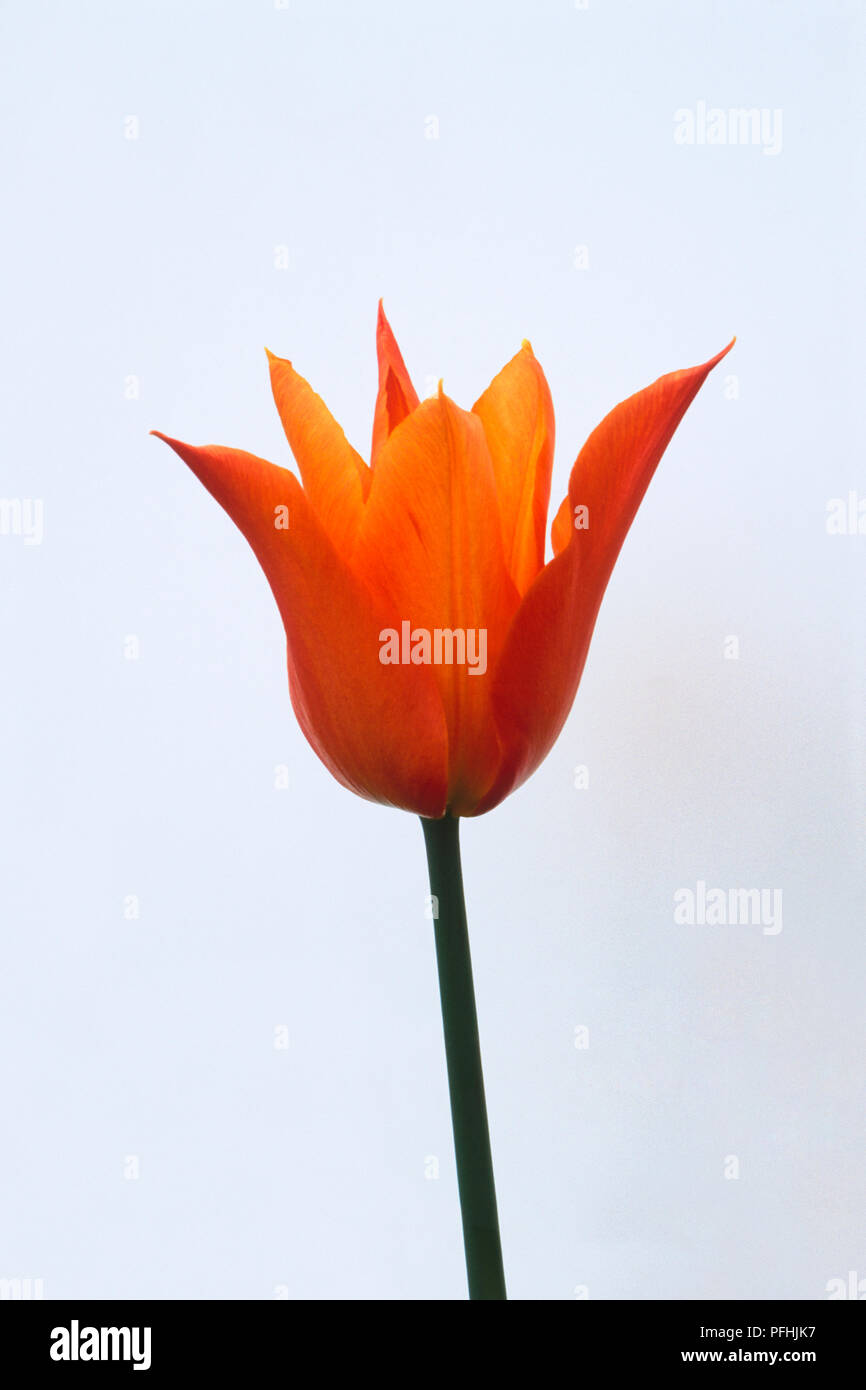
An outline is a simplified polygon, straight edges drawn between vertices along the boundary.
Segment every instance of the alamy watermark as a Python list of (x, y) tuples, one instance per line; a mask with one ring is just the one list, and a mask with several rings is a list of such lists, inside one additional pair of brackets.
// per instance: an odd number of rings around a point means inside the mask
[(699, 146), (749, 146), (760, 147), (764, 155), (776, 156), (782, 151), (782, 108), (711, 107), (703, 100), (699, 100), (694, 108), (679, 108), (674, 113), (674, 140), (678, 145)]
[(81, 1326), (77, 1319), (73, 1319), (69, 1327), (57, 1326), (51, 1331), (50, 1358), (55, 1361), (117, 1361), (131, 1362), (133, 1371), (150, 1369), (152, 1333), (151, 1327), (129, 1326)]
[(42, 543), (44, 532), (44, 505), (42, 499), (18, 498), (0, 498), (0, 536), (12, 536), (21, 537), (25, 545), (38, 545)]
[(683, 887), (674, 891), (674, 922), (678, 925), (753, 925), (762, 927), (764, 935), (778, 935), (783, 929), (782, 906), (782, 890), (778, 888), (708, 888), (706, 881), (698, 880), (695, 890)]
[(0, 1301), (20, 1301), (41, 1300), (45, 1297), (44, 1278), (29, 1276), (6, 1276), (0, 1277)]
[(846, 1278), (832, 1278), (826, 1282), (825, 1290), (829, 1301), (842, 1300), (866, 1301), (866, 1279), (860, 1278), (856, 1270), (849, 1270)]
[(487, 628), (474, 629), (412, 628), (410, 621), (402, 620), (400, 632), (395, 629), (382, 629), (379, 634), (380, 649), (379, 659), (382, 664), (466, 665), (469, 675), (483, 675), (487, 669)]
[(828, 499), (826, 506), (825, 529), (828, 535), (866, 535), (866, 497), (861, 497), (856, 489), (850, 489), (845, 499), (840, 497)]

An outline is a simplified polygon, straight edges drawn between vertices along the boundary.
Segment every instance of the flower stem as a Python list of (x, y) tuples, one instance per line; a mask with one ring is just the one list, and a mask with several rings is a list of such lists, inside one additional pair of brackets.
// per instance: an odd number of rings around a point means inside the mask
[(470, 1299), (505, 1300), (506, 1296), (478, 1030), (459, 847), (459, 820), (448, 815), (438, 820), (422, 818), (434, 906), (434, 927), (457, 1171)]

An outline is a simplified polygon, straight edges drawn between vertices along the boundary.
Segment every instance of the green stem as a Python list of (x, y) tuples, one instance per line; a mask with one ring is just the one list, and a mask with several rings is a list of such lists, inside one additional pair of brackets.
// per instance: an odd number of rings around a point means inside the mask
[(470, 1299), (505, 1300), (506, 1296), (478, 1030), (459, 847), (459, 820), (447, 815), (441, 820), (422, 819), (434, 906), (434, 927), (457, 1171)]

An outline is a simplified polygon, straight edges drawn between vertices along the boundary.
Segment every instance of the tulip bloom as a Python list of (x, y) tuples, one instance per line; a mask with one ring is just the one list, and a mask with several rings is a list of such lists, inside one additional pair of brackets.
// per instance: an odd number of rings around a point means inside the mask
[[(195, 447), (163, 436), (244, 532), (266, 573), (286, 627), (290, 694), (301, 729), (320, 758), (342, 785), (367, 798), (430, 817), (478, 815), (491, 809), (532, 774), (554, 744), (573, 703), (600, 604), (612, 567), (650, 479), (686, 408), (723, 352), (702, 365), (668, 374), (616, 407), (592, 433), (572, 468), (569, 489), (552, 525), (553, 557), (545, 563), (545, 534), (554, 443), (553, 409), (548, 385), (527, 341), (468, 412), (442, 392), (420, 403), (380, 304), (377, 334), (379, 378), (369, 465), (355, 451), (319, 396), (285, 359), (268, 354), (274, 399), (300, 475), (239, 450), (217, 446)], [(459, 646), (484, 642), (485, 669), (459, 661)], [(439, 663), (433, 659), (435, 633), (446, 634)]]
[(286, 628), (290, 695), (301, 729), (337, 781), (365, 798), (418, 813), (424, 824), (432, 893), (439, 906), (434, 923), (470, 1297), (505, 1298), (505, 1292), (457, 836), (458, 818), (486, 813), (529, 777), (555, 743), (575, 697), (600, 604), (617, 555), (651, 477), (678, 424), (707, 375), (731, 346), (700, 366), (673, 372), (613, 408), (580, 450), (552, 528), (553, 558), (544, 557), (554, 442), (553, 407), (545, 377), (527, 341), (470, 410), (460, 409), (444, 392), (420, 402), (380, 303), (377, 332), (378, 384), (369, 464), (355, 451), (325, 405), (288, 361), (268, 353), (274, 399), (300, 475), (239, 450), (217, 446), (193, 447), (162, 435), (246, 535), (267, 576)]

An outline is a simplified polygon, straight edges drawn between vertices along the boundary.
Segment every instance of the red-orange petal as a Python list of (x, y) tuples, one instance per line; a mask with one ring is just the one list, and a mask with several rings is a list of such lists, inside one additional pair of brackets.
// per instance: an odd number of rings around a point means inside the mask
[(574, 528), (574, 519), (569, 496), (566, 495), (556, 513), (551, 528), (551, 537), (554, 556), (558, 554), (569, 544)]
[(322, 400), (294, 369), (290, 361), (277, 357), (268, 351), (272, 391), (285, 433), (299, 468), (305, 492), (320, 521), (338, 549), (344, 551), (352, 545), (370, 483), (369, 470), (361, 457), (349, 443), (343, 431)]
[[(361, 796), (431, 817), (444, 814), (447, 791), (447, 737), (440, 696), (429, 668), (415, 666), (385, 667), (379, 660), (381, 630), (395, 626), (395, 615), (353, 573), (325, 530), (294, 474), (243, 451), (216, 446), (194, 447), (158, 433), (187, 464), (235, 522), (250, 543), (270, 583), (286, 629), (291, 699), (305, 737), (338, 781)], [(276, 519), (285, 520), (284, 507), (288, 513), (288, 528), (277, 528)]]
[(506, 563), (520, 595), (525, 593), (543, 566), (554, 440), (553, 406), (547, 382), (528, 342), (524, 342), (520, 351), (509, 361), (472, 408), (484, 427), (496, 479)]
[(571, 471), (566, 516), (571, 520), (577, 507), (588, 507), (588, 528), (575, 529), (526, 594), (515, 617), (493, 680), (491, 701), (500, 738), (507, 751), (494, 784), (475, 809), (475, 815), (491, 809), (533, 772), (550, 750), (567, 718), (579, 683), (600, 604), (617, 555), (655, 469), (684, 414), (709, 372), (732, 347), (733, 343), (703, 365), (670, 373), (615, 407), (590, 436)]
[(486, 670), (470, 673), (469, 662), (431, 666), (441, 693), (449, 735), (449, 806), (454, 815), (475, 804), (496, 773), (501, 755), (489, 705), (490, 678), (519, 599), (506, 568), (497, 516), (494, 472), (480, 419), (460, 409), (440, 391), (440, 396), (423, 401), (382, 446), (351, 566), (414, 631), (462, 631), (465, 640), (486, 644)]
[(411, 380), (395, 338), (384, 312), (383, 305), (380, 298), (378, 309), (376, 340), (378, 367), (378, 390), (375, 408), (371, 452), (371, 467), (375, 460), (381, 447), (390, 434), (419, 404), (419, 399)]

